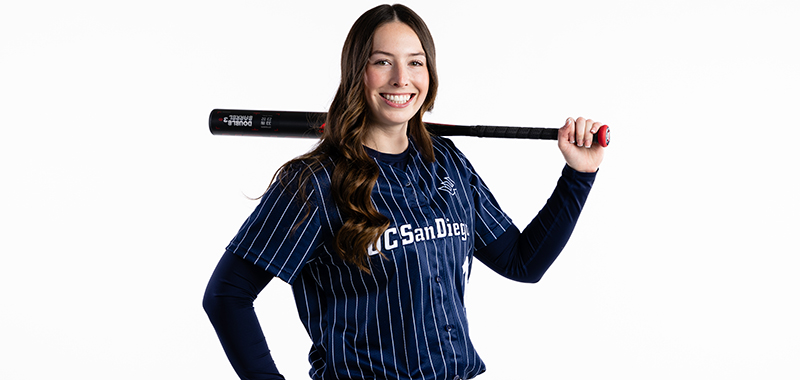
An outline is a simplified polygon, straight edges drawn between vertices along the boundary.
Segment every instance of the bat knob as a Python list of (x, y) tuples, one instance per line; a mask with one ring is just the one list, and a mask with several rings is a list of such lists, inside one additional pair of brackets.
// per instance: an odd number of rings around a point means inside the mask
[(606, 125), (602, 125), (599, 129), (596, 135), (597, 140), (599, 144), (603, 147), (607, 147), (609, 145), (611, 136), (610, 135), (610, 128)]

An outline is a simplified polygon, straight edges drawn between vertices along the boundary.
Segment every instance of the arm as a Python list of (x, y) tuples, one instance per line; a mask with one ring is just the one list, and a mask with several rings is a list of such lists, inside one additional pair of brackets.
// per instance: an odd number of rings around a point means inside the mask
[(273, 277), (270, 273), (244, 260), (230, 252), (226, 251), (212, 275), (205, 292), (203, 306), (221, 342), (226, 354), (234, 369), (241, 379), (257, 380), (284, 380), (283, 376), (278, 372), (271, 355), (253, 307), (253, 302), (259, 293), (270, 281)]
[(525, 282), (538, 282), (560, 253), (570, 237), (595, 178), (596, 173), (603, 159), (604, 149), (598, 144), (592, 146), (592, 137), (603, 124), (580, 117), (576, 120), (569, 117), (558, 133), (558, 146), (567, 163), (552, 195), (543, 208), (522, 233), (515, 227), (510, 228), (496, 240), (480, 250), (476, 251), (475, 256), (495, 271), (508, 278)]
[(587, 198), (596, 174), (578, 172), (566, 165), (553, 193), (539, 213), (521, 233), (515, 225), (511, 227), (494, 241), (485, 247), (476, 251), (475, 256), (494, 271), (512, 280), (531, 283), (538, 282), (560, 253), (566, 244), (576, 224), (582, 208)]

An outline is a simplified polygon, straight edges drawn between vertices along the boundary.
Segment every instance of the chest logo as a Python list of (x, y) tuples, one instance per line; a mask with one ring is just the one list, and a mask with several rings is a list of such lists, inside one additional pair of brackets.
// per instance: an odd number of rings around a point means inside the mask
[(448, 193), (452, 196), (453, 195), (455, 195), (456, 191), (454, 187), (455, 186), (455, 182), (450, 178), (449, 177), (445, 177), (441, 184), (441, 186), (437, 189)]

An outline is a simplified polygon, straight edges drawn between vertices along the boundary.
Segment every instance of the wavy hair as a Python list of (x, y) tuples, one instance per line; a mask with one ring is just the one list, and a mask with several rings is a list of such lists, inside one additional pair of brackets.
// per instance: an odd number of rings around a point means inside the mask
[(343, 218), (343, 224), (334, 237), (334, 251), (345, 261), (353, 264), (365, 272), (369, 272), (368, 249), (370, 245), (376, 246), (378, 238), (390, 226), (390, 220), (376, 210), (371, 201), (371, 194), (379, 174), (378, 164), (364, 150), (364, 142), (369, 126), (369, 111), (365, 91), (365, 73), (376, 29), (389, 22), (399, 21), (409, 26), (418, 36), (426, 56), (429, 84), (427, 95), (420, 109), (408, 122), (408, 133), (425, 160), (431, 162), (435, 161), (431, 137), (422, 120), (422, 115), (433, 108), (438, 86), (434, 43), (431, 34), (423, 20), (407, 6), (396, 4), (378, 6), (366, 12), (357, 19), (350, 30), (344, 44), (341, 57), (341, 77), (340, 84), (328, 111), (321, 140), (311, 151), (284, 164), (278, 172), (284, 171), (301, 163), (303, 168), (296, 184), (301, 191), (307, 188), (309, 179), (315, 170), (332, 167), (330, 192)]

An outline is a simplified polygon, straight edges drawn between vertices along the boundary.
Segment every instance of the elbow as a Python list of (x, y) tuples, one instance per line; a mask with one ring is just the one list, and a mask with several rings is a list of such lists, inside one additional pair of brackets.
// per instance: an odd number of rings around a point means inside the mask
[(210, 283), (203, 296), (202, 303), (202, 307), (211, 322), (214, 323), (224, 316), (225, 311), (228, 307), (226, 298), (223, 293), (216, 289)]
[(515, 270), (500, 272), (505, 278), (518, 282), (523, 283), (530, 283), (528, 284), (538, 283), (544, 275), (545, 271), (539, 270), (534, 270), (531, 268), (526, 268), (522, 267)]
[(217, 298), (212, 293), (212, 292), (207, 289), (204, 294), (202, 302), (203, 311), (204, 310), (208, 317), (213, 319), (213, 316), (219, 308), (219, 302)]
[(526, 283), (533, 284), (537, 283), (541, 280), (542, 276), (540, 275), (536, 275), (538, 276), (534, 276), (526, 278), (524, 282)]
[(202, 302), (202, 306), (212, 324), (227, 320), (234, 313), (246, 309), (252, 309), (255, 297), (248, 294), (242, 294), (240, 289), (233, 290), (226, 288), (217, 281), (211, 281), (204, 294)]
[(543, 275), (543, 273), (534, 273), (532, 274), (527, 274), (523, 276), (519, 276), (511, 279), (518, 282), (532, 284), (538, 283), (541, 279)]

